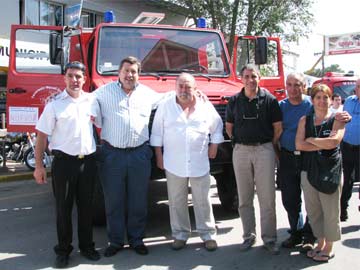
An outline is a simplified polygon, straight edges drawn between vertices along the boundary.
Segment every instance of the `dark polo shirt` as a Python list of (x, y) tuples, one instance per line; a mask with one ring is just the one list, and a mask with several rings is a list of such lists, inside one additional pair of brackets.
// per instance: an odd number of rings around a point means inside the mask
[(248, 144), (265, 143), (272, 141), (274, 132), (272, 123), (282, 121), (282, 115), (280, 107), (276, 98), (265, 89), (260, 88), (255, 98), (251, 100), (245, 96), (244, 87), (240, 92), (229, 99), (226, 110), (226, 122), (234, 124), (233, 131), (234, 143)]

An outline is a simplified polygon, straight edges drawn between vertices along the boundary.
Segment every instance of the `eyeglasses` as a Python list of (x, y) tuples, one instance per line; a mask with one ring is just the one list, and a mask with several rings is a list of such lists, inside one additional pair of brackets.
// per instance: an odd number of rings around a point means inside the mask
[(76, 61), (68, 63), (65, 66), (65, 72), (69, 69), (78, 69), (82, 71), (83, 73), (84, 71), (85, 73), (86, 69), (85, 65), (80, 62)]

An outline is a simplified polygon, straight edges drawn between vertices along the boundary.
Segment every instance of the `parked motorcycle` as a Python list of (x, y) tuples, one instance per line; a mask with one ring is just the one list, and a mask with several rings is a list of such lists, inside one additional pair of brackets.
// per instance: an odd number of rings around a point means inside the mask
[[(18, 133), (12, 132), (14, 133), (8, 133), (6, 137), (2, 143), (0, 143), (0, 165), (2, 166), (4, 159), (4, 155), (6, 158), (6, 160), (11, 160), (16, 162), (23, 163), (31, 170), (35, 170), (35, 155), (36, 133)], [(44, 154), (44, 158), (43, 162), (45, 167), (50, 167), (52, 161), (52, 157), (48, 149)]]
[[(36, 134), (34, 133), (27, 133), (27, 139), (29, 147), (27, 149), (24, 154), (24, 161), (27, 167), (31, 170), (35, 170), (35, 152), (36, 138)], [(52, 157), (47, 149), (44, 153), (44, 156), (43, 161), (44, 167), (51, 167)]]
[(24, 133), (19, 133), (11, 132), (13, 133), (8, 133), (4, 141), (0, 146), (1, 147), (0, 152), (0, 161), (2, 164), (5, 156), (7, 160), (11, 160), (17, 162), (23, 162), (24, 160), (25, 152), (26, 152), (28, 148), (27, 135)]

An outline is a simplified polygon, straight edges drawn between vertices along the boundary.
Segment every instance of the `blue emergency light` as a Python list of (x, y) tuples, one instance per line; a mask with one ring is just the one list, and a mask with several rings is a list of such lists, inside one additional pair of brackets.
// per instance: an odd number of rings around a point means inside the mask
[(206, 19), (203, 17), (201, 17), (197, 19), (197, 27), (200, 28), (206, 28)]
[(115, 22), (115, 17), (113, 11), (109, 10), (111, 11), (106, 11), (104, 14), (104, 22), (107, 23), (111, 23)]

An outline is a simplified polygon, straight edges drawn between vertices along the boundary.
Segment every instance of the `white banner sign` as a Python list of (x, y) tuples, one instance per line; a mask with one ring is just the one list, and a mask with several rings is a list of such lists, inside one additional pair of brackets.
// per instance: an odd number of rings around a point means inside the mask
[(38, 119), (39, 112), (37, 111), (40, 110), (36, 107), (9, 107), (9, 124), (12, 125), (31, 125), (29, 126), (35, 125)]
[(325, 36), (325, 54), (328, 55), (347, 54), (356, 53), (360, 53), (360, 32), (356, 32), (356, 33), (337, 35)]
[[(20, 41), (16, 41), (16, 58), (17, 56), (16, 62), (18, 66), (50, 66), (49, 57), (49, 46), (48, 44), (32, 42)], [(0, 67), (8, 67), (9, 62), (10, 48), (10, 39), (4, 39), (0, 38)]]

